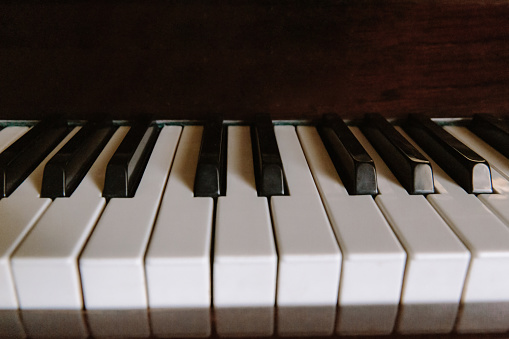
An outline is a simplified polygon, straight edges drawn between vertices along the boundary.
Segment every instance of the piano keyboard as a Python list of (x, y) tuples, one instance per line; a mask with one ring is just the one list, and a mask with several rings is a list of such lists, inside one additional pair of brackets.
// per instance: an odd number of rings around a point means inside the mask
[(214, 121), (201, 125), (170, 122), (121, 124), (99, 123), (69, 126), (55, 120), (31, 127), (8, 123), (0, 132), (0, 166), (4, 196), (0, 201), (0, 336), (136, 336), (281, 335), (373, 335), (384, 334), (509, 332), (509, 159), (505, 157), (509, 135), (504, 120), (475, 116), (468, 129), (464, 123), (439, 126), (430, 120), (413, 117), (395, 127), (376, 114), (348, 127), (337, 116), (327, 115), (317, 125), (271, 122), (269, 116), (258, 116), (252, 125)]

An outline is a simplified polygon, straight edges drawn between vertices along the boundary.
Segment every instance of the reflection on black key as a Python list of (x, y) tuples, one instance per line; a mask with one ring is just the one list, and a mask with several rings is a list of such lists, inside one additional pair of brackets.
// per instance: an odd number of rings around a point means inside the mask
[(486, 142), (498, 151), (508, 158), (509, 158), (509, 123), (507, 120), (499, 119), (491, 115), (485, 114), (475, 114), (468, 127), (471, 130)]
[(349, 193), (355, 195), (367, 194), (372, 195), (377, 194), (377, 186), (375, 164), (369, 155), (358, 141), (345, 123), (335, 114), (325, 114), (318, 129), (324, 144), (338, 173)]
[(434, 192), (434, 187), (432, 170), (431, 165), (427, 159), (416, 149), (386, 120), (380, 114), (366, 114), (364, 121), (361, 127), (363, 132), (399, 181), (410, 194), (428, 194)]
[(206, 122), (202, 137), (201, 145), (194, 183), (194, 195), (197, 197), (217, 197), (226, 194), (226, 130), (223, 126), (223, 122), (221, 118), (216, 118)]
[(150, 122), (138, 122), (133, 124), (122, 142), (108, 163), (106, 171), (103, 196), (107, 198), (125, 198), (134, 196), (140, 182), (147, 163), (158, 136), (160, 128), (156, 126), (150, 126)]
[(271, 118), (269, 114), (258, 114), (255, 118), (255, 122), (252, 131), (253, 160), (254, 160), (255, 173), (258, 195), (268, 197), (275, 195), (285, 195), (285, 183), (283, 167), (277, 143)]
[(50, 198), (63, 197), (69, 197), (78, 186), (98, 156), (113, 133), (114, 129), (110, 124), (89, 123), (80, 129), (80, 131), (68, 142), (64, 146), (45, 166), (42, 185), (41, 196)]
[(454, 180), (469, 193), (492, 193), (491, 175), (489, 165), (484, 159), (427, 117), (411, 114), (408, 118), (404, 126), (405, 130), (434, 161)]
[(0, 154), (0, 174), (2, 177), (0, 181), (0, 197), (5, 197), (10, 195), (30, 174), (49, 153), (53, 150), (69, 131), (66, 120), (58, 118), (53, 118), (40, 122)]

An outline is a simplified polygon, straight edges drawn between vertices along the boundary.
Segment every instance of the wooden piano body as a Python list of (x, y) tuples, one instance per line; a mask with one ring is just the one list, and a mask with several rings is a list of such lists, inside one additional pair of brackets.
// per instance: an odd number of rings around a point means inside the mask
[[(106, 113), (115, 119), (128, 119), (142, 114), (158, 119), (204, 119), (211, 115), (221, 114), (228, 119), (241, 120), (250, 118), (255, 112), (269, 112), (274, 119), (313, 119), (326, 112), (336, 112), (346, 118), (356, 118), (367, 112), (379, 112), (387, 117), (402, 117), (409, 113), (421, 113), (436, 117), (467, 117), (474, 113), (508, 114), (509, 105), (509, 3), (502, 1), (426, 1), (397, 0), (331, 1), (311, 2), (289, 1), (282, 3), (245, 1), (237, 3), (221, 4), (205, 2), (127, 1), (93, 1), (71, 3), (52, 1), (2, 2), (0, 9), (0, 119), (30, 120), (39, 119), (50, 113), (61, 113), (73, 119), (90, 119)], [(39, 324), (59, 318), (37, 313), (23, 316)], [(452, 335), (436, 337), (477, 338), (481, 335)], [(485, 337), (506, 337), (504, 334), (484, 334)], [(74, 314), (63, 314), (63, 319), (72, 319)]]

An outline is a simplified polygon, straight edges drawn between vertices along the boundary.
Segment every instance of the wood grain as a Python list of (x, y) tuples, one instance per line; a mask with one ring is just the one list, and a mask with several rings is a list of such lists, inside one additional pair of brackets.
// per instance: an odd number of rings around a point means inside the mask
[(34, 119), (49, 113), (60, 112), (77, 119), (108, 113), (117, 118), (127, 118), (140, 113), (168, 119), (201, 119), (210, 114), (222, 113), (226, 118), (243, 119), (255, 112), (269, 112), (277, 119), (308, 118), (331, 111), (351, 118), (367, 112), (379, 112), (387, 116), (400, 116), (410, 113), (423, 113), (435, 116), (467, 116), (475, 112), (508, 113), (509, 106), (509, 1), (436, 1), (426, 0), (279, 2), (248, 1), (232, 2), (227, 5), (203, 1), (130, 1), (29, 1), (0, 3), (0, 119)]

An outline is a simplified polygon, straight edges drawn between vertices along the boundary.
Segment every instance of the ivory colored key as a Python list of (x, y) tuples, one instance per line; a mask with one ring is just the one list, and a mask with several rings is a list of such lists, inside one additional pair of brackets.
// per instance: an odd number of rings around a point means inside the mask
[(439, 167), (431, 160), (434, 171), (437, 190), (440, 194), (429, 195), (427, 198), (467, 247), (471, 253), (471, 263), (465, 283), (461, 301), (462, 306), (456, 326), (457, 332), (464, 332), (505, 331), (509, 330), (509, 288), (509, 228), (473, 195), (465, 192)]
[(341, 264), (341, 253), (313, 180), (294, 127), (290, 126), (276, 126), (275, 131), (289, 190), (289, 196), (272, 196), (271, 201), (271, 208), (278, 250), (279, 260), (277, 295), (277, 306), (319, 306), (336, 305), (338, 296), (339, 281)]
[(271, 307), (275, 306), (277, 259), (267, 198), (257, 196), (252, 153), (250, 130), (249, 126), (229, 126), (228, 131), (227, 177), (227, 196), (218, 198), (216, 221), (213, 269), (213, 298), (215, 307)]
[(509, 161), (500, 153), (464, 127), (456, 127), (448, 126), (445, 127), (448, 131), (484, 157), (489, 161), (492, 168), (492, 177), (493, 187), (497, 194), (484, 194), (478, 195), (478, 198), (496, 214), (505, 224), (509, 226), (509, 180), (500, 173), (498, 168), (504, 169), (509, 163)]
[(127, 132), (128, 127), (121, 127), (102, 151), (71, 197), (56, 198), (20, 245), (12, 257), (11, 262), (20, 308), (25, 309), (82, 309), (83, 305), (81, 284), (78, 266), (78, 257), (107, 201), (102, 196), (105, 169), (109, 160)]
[[(42, 182), (43, 171), (45, 163), (80, 129), (75, 127), (39, 165), (17, 189), (8, 197), (0, 200), (0, 220), (2, 220), (0, 227), (0, 287), (0, 308), (5, 309), (13, 309), (18, 308), (18, 302), (9, 261), (10, 257), (25, 236), (51, 203), (51, 200), (46, 198), (40, 198), (40, 189)], [(1, 133), (8, 130), (6, 127)]]
[(315, 127), (299, 126), (297, 131), (309, 165), (330, 219), (338, 242), (343, 254), (343, 262), (339, 298), (339, 320), (336, 330), (338, 334), (387, 334), (392, 332), (396, 318), (401, 293), (406, 257), (405, 252), (371, 196), (349, 195), (331, 161)]
[(198, 126), (187, 126), (183, 129), (161, 204), (157, 219), (145, 259), (148, 293), (149, 308), (173, 308), (210, 307), (211, 301), (211, 292), (210, 251), (213, 209), (213, 199), (206, 197), (194, 197), (193, 188), (203, 128)]
[(393, 229), (407, 253), (407, 261), (401, 297), (401, 305), (399, 317), (397, 324), (397, 331), (404, 333), (442, 332), (446, 333), (451, 331), (454, 325), (465, 278), (469, 263), (470, 254), (444, 221), (429, 204), (423, 196), (416, 196), (408, 195), (373, 148), (357, 128), (350, 128), (374, 160), (377, 168), (379, 190), (381, 194), (374, 199)]
[(80, 258), (79, 262), (85, 307), (89, 309), (132, 309), (147, 308), (147, 301), (144, 262), (144, 256), (158, 208), (163, 189), (168, 175), (181, 131), (181, 127), (169, 126), (163, 128), (157, 140), (134, 198), (112, 198), (106, 207)]

